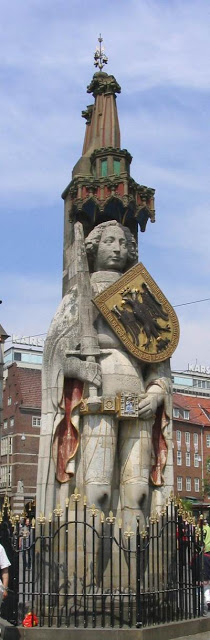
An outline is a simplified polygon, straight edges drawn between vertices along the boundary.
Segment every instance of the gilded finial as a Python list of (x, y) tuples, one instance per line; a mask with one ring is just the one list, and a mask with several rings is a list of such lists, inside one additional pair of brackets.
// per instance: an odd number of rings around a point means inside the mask
[(103, 41), (103, 39), (100, 33), (98, 40), (99, 44), (100, 45), (96, 47), (96, 50), (94, 54), (94, 66), (99, 68), (100, 72), (102, 70), (105, 64), (107, 64), (108, 60), (108, 58), (105, 54), (104, 47), (100, 46)]

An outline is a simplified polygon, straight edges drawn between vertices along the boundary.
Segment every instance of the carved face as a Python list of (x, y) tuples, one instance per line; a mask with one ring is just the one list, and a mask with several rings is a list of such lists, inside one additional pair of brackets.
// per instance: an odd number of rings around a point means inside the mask
[(116, 225), (108, 227), (103, 230), (99, 245), (95, 262), (95, 271), (106, 270), (118, 271), (122, 271), (126, 264), (127, 260), (128, 252), (127, 243), (123, 229)]

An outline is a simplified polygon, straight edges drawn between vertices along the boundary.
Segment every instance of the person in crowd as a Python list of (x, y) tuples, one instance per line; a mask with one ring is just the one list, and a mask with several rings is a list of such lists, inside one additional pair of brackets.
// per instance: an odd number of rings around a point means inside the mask
[(11, 564), (9, 560), (5, 551), (4, 547), (0, 544), (0, 569), (1, 573), (0, 590), (4, 592), (3, 593), (2, 596), (4, 600), (6, 598), (8, 594), (9, 574), (9, 566), (11, 566)]

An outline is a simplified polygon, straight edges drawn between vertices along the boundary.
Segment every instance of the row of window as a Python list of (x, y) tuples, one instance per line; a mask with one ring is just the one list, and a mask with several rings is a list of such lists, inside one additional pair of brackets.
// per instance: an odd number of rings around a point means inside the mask
[[(194, 456), (194, 467), (199, 467), (199, 463), (201, 460), (201, 458), (198, 453), (195, 453)], [(186, 462), (186, 466), (191, 466), (191, 456), (190, 452), (186, 452), (185, 456)], [(182, 465), (182, 453), (181, 451), (177, 451), (177, 465), (180, 466)]]
[(195, 387), (205, 389), (210, 389), (210, 380), (198, 379), (196, 379), (189, 377), (172, 376), (172, 380), (174, 384), (180, 387), (180, 386)]
[[(12, 427), (14, 426), (14, 417), (11, 417), (9, 420), (9, 426)], [(5, 430), (8, 426), (8, 421), (6, 418), (3, 423), (4, 428)]]
[[(181, 445), (182, 436), (182, 432), (179, 430), (176, 431), (176, 436), (177, 444), (179, 444)], [(186, 445), (190, 445), (191, 440), (191, 436), (190, 432), (185, 432), (185, 441)], [(195, 448), (197, 445), (198, 447), (198, 433), (194, 432), (192, 435), (193, 435), (193, 440)], [(207, 434), (206, 437), (206, 445), (209, 449), (210, 445), (210, 434)]]
[[(176, 433), (176, 437), (177, 443), (181, 444), (182, 434), (183, 433), (179, 430), (177, 430)], [(190, 445), (191, 436), (190, 432), (185, 432), (185, 443), (188, 445)], [(194, 432), (193, 435), (193, 441), (195, 446), (198, 446), (198, 433)]]
[(193, 386), (196, 387), (201, 388), (205, 388), (209, 389), (210, 387), (210, 382), (209, 380), (193, 379)]
[[(177, 489), (178, 491), (182, 491), (183, 487), (183, 478), (180, 476), (178, 476), (177, 479)], [(192, 484), (191, 477), (187, 477), (185, 478), (186, 486), (186, 491), (191, 491), (192, 487)], [(199, 492), (200, 490), (200, 482), (199, 478), (195, 478), (194, 481), (194, 488), (195, 492)]]
[[(41, 417), (36, 416), (32, 416), (32, 427), (40, 427), (41, 423)], [(11, 417), (9, 420), (5, 419), (3, 425), (5, 430), (8, 426), (13, 427), (14, 425), (14, 417)]]

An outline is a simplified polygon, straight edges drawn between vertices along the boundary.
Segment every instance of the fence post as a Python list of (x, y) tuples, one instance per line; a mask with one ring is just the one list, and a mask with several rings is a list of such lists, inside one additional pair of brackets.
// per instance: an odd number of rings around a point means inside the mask
[(139, 521), (139, 517), (137, 517), (136, 534), (136, 628), (140, 628), (142, 626), (141, 615), (141, 588), (140, 581), (141, 577), (140, 564), (140, 538)]

